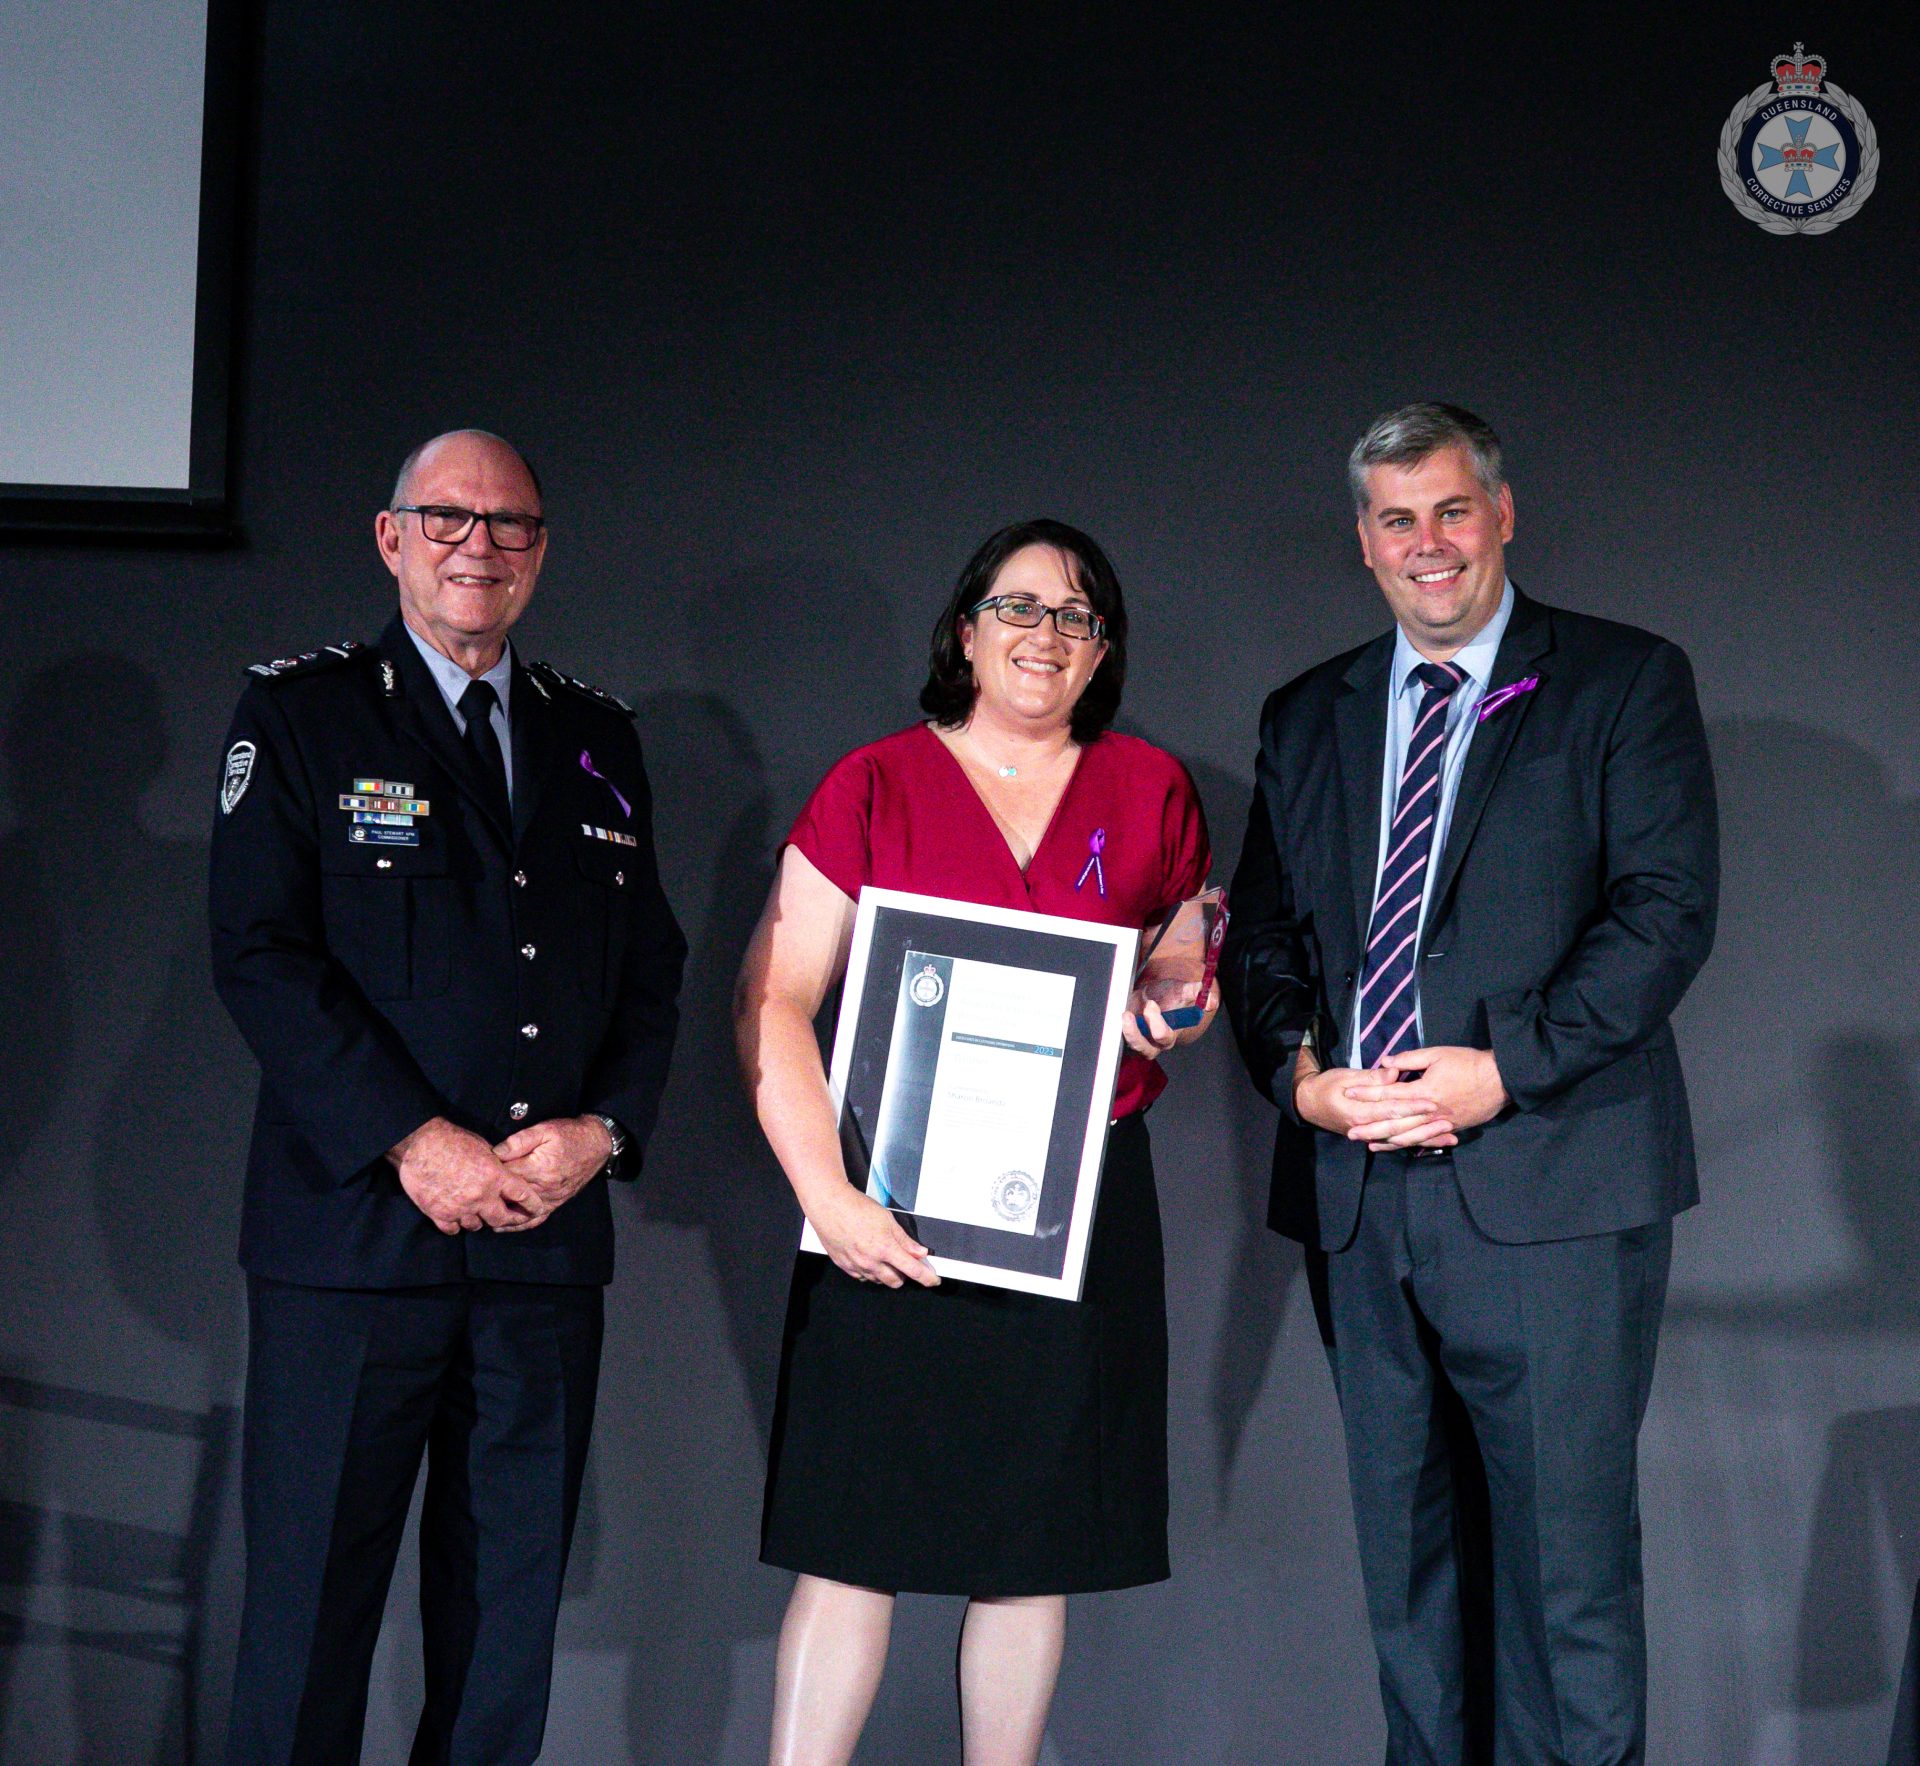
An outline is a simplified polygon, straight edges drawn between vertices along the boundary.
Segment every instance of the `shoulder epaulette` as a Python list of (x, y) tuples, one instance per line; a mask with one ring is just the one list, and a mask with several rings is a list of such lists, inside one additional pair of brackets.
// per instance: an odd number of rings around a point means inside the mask
[(550, 686), (565, 688), (586, 696), (631, 718), (638, 717), (635, 709), (616, 695), (564, 673), (546, 662), (531, 662), (526, 667), (536, 686), (545, 694)]
[(249, 665), (248, 671), (251, 675), (270, 680), (278, 680), (316, 672), (369, 655), (368, 646), (356, 640), (343, 640), (296, 656)]

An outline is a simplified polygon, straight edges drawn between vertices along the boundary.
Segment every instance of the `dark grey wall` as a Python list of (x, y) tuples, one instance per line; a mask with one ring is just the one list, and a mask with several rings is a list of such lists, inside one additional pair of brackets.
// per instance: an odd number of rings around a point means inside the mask
[[(1713, 167), (1720, 125), (1803, 23), (1733, 28), (1543, 13), (1527, 24), (1374, 9), (1305, 26), (1124, 23), (1090, 5), (1017, 24), (766, 20), (739, 12), (439, 1), (390, 7), (266, 7), (240, 414), (243, 547), (217, 554), (41, 549), (0, 556), (0, 1609), (0, 1753), (9, 1761), (172, 1761), (221, 1728), (239, 1572), (230, 1430), (245, 1349), (232, 1237), (252, 1068), (205, 986), (199, 889), (223, 729), (246, 662), (378, 629), (392, 596), (368, 532), (395, 460), (425, 432), (474, 421), (523, 439), (548, 478), (554, 549), (525, 645), (641, 703), (667, 877), (694, 944), (686, 1037), (648, 1176), (624, 1207), (600, 1424), (551, 1725), (550, 1761), (752, 1762), (762, 1749), (782, 1577), (754, 1563), (762, 1453), (794, 1214), (732, 1080), (723, 998), (787, 818), (833, 755), (908, 718), (929, 620), (960, 561), (989, 528), (1040, 511), (1087, 525), (1114, 553), (1137, 611), (1129, 722), (1192, 763), (1229, 862), (1249, 791), (1255, 712), (1266, 688), (1384, 623), (1352, 541), (1339, 458), (1376, 409), (1422, 394), (1474, 405), (1509, 437), (1519, 513), (1514, 574), (1542, 598), (1655, 626), (1693, 653), (1726, 804), (1727, 896), (1719, 952), (1682, 1013), (1708, 1202), (1681, 1225), (1673, 1305), (1644, 1452), (1656, 1760), (1785, 1766), (1883, 1755), (1920, 1555), (1920, 1048), (1912, 422), (1920, 397), (1910, 271), (1920, 119), (1909, 39), (1853, 17), (1812, 43), (1879, 124), (1886, 169), (1865, 211), (1823, 239), (1770, 238), (1732, 211)], [(1269, 1126), (1218, 1037), (1185, 1057), (1155, 1121), (1173, 1294), (1174, 1582), (1079, 1604), (1048, 1758), (1071, 1766), (1364, 1760), (1380, 1736), (1335, 1415), (1292, 1250), (1257, 1227)], [(950, 1603), (907, 1602), (866, 1760), (950, 1760)], [(374, 1693), (368, 1760), (400, 1760), (418, 1656), (404, 1569)], [(98, 1632), (155, 1634), (134, 1656), (94, 1648)]]

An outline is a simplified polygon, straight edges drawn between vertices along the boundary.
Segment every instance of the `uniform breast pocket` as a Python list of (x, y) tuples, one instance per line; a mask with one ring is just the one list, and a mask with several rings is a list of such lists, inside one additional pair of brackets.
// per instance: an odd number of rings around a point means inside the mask
[(609, 1006), (617, 1001), (628, 936), (630, 897), (638, 872), (633, 848), (583, 837), (575, 843), (576, 866), (583, 880), (579, 917), (579, 987), (586, 996)]
[(425, 848), (372, 849), (353, 847), (323, 859), (322, 902), (330, 946), (369, 998), (378, 1001), (433, 997), (448, 992), (451, 980), (453, 889), (444, 854)]

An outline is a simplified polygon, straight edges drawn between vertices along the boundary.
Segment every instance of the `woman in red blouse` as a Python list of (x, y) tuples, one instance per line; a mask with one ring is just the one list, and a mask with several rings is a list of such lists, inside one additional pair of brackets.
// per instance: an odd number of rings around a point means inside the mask
[(1118, 1032), (1126, 1039), (1080, 1302), (941, 1280), (895, 1217), (848, 1180), (813, 1021), (845, 970), (857, 895), (864, 884), (1141, 928), (1205, 886), (1211, 856), (1202, 809), (1183, 766), (1146, 742), (1108, 730), (1122, 696), (1128, 627), (1119, 581), (1094, 540), (1058, 522), (1028, 521), (993, 536), (970, 561), (935, 628), (922, 722), (851, 753), (830, 771), (797, 819), (739, 981), (739, 1053), (764, 1131), (829, 1257), (799, 1256), (791, 1291), (767, 1484), (762, 1559), (800, 1572), (780, 1639), (771, 1758), (776, 1766), (835, 1766), (851, 1758), (883, 1671), (895, 1593), (905, 1590), (969, 1596), (958, 1656), (967, 1766), (1030, 1766), (1037, 1758), (1064, 1642), (1067, 1595), (1166, 1578), (1166, 1330), (1160, 1222), (1143, 1112), (1166, 1084), (1159, 1057), (1206, 1027), (1174, 1033), (1153, 1003), (1136, 999)]

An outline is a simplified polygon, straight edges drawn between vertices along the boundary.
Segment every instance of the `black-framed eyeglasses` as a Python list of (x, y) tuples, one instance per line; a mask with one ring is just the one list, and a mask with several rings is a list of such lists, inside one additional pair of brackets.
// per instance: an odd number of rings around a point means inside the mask
[(1084, 642), (1099, 639), (1105, 630), (1104, 621), (1088, 607), (1071, 603), (1053, 607), (1032, 597), (1000, 595), (987, 598), (968, 610), (968, 618), (991, 608), (1002, 623), (1028, 629), (1038, 628), (1050, 616), (1057, 632), (1063, 637)]
[(492, 512), (482, 513), (456, 506), (438, 505), (394, 505), (390, 513), (413, 513), (419, 516), (422, 535), (434, 543), (452, 545), (461, 543), (468, 537), (476, 521), (485, 520), (493, 546), (504, 551), (527, 551), (535, 545), (544, 526), (544, 518), (531, 514)]

